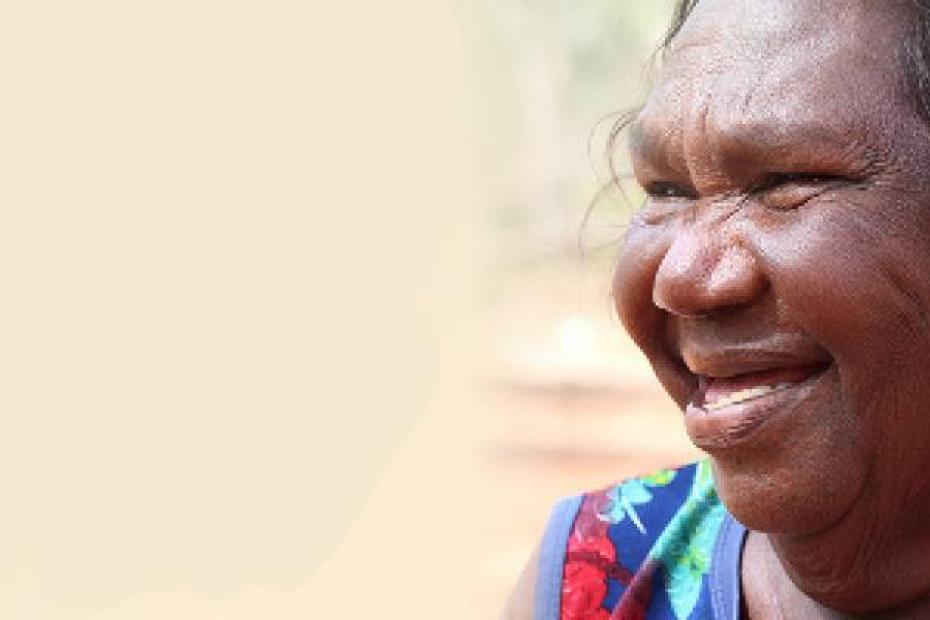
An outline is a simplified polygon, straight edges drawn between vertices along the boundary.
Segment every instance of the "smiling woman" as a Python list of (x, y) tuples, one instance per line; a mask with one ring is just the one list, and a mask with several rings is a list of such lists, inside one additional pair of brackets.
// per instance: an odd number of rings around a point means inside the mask
[(930, 616), (930, 428), (926, 413), (930, 390), (928, 311), (930, 307), (930, 135), (925, 54), (930, 10), (922, 2), (693, 0), (681, 3), (668, 40), (662, 77), (632, 125), (634, 174), (649, 196), (628, 230), (614, 277), (615, 306), (625, 328), (648, 357), (661, 383), (680, 406), (688, 436), (710, 459), (569, 499), (557, 506), (541, 546), (514, 598), (514, 609), (534, 607), (536, 618), (819, 618), (872, 613), (905, 618)]

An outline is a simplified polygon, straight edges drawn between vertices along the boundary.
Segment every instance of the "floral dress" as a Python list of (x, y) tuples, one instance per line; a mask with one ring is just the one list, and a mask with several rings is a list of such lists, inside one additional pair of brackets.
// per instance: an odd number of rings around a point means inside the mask
[(728, 513), (716, 495), (709, 461), (703, 460), (678, 469), (664, 470), (560, 502), (554, 510), (542, 544), (536, 591), (536, 620), (737, 620), (739, 616), (739, 559), (746, 532)]

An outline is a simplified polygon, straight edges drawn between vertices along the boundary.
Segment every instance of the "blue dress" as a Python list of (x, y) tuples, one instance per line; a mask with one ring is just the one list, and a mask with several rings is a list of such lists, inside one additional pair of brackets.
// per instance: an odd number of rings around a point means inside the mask
[(664, 470), (597, 491), (562, 500), (555, 506), (543, 539), (536, 587), (535, 620), (738, 620), (740, 613), (740, 558), (747, 531), (727, 511), (716, 495), (709, 461), (702, 460), (681, 468)]

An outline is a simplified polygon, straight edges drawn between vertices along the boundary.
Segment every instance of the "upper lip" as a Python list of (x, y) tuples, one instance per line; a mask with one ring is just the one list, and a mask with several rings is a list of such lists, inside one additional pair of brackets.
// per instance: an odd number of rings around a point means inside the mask
[(704, 344), (697, 342), (683, 342), (681, 348), (681, 358), (689, 371), (695, 375), (713, 378), (727, 378), (749, 373), (778, 369), (827, 364), (831, 359), (825, 350), (807, 337), (790, 334), (776, 334), (761, 340), (729, 344)]

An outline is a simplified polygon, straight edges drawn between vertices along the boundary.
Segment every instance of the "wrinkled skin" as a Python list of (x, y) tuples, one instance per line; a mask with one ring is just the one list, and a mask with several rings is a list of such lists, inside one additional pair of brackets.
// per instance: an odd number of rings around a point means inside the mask
[[(910, 19), (906, 2), (833, 0), (702, 0), (673, 44), (661, 78), (633, 127), (635, 176), (651, 196), (629, 228), (614, 280), (616, 307), (623, 324), (648, 357), (662, 383), (684, 411), (695, 398), (700, 375), (725, 376), (769, 366), (818, 363), (822, 369), (812, 387), (783, 406), (749, 434), (726, 422), (688, 428), (693, 440), (711, 454), (719, 492), (730, 512), (760, 536), (744, 557), (744, 589), (767, 588), (781, 593), (784, 617), (806, 617), (821, 605), (851, 613), (898, 609), (900, 617), (930, 617), (925, 602), (930, 595), (930, 131), (904, 81), (897, 46)], [(754, 565), (778, 568), (761, 580)], [(749, 603), (765, 593), (748, 591)]]

